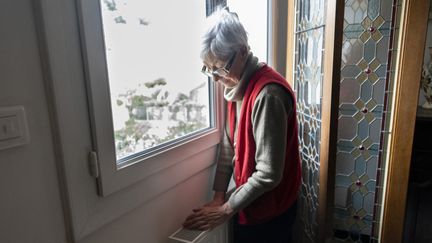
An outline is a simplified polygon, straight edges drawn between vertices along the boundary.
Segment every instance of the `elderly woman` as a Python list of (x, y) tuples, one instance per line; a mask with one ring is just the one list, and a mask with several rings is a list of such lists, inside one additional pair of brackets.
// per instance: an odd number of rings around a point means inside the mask
[[(212, 201), (197, 209), (184, 221), (184, 227), (191, 229), (205, 230), (213, 228), (234, 216), (234, 243), (290, 242), (296, 209), (296, 203), (301, 177), (295, 102), (293, 91), (284, 78), (264, 63), (259, 63), (257, 58), (250, 51), (247, 34), (236, 14), (223, 9), (218, 9), (208, 19), (210, 25), (204, 37), (201, 55), (204, 64), (202, 72), (224, 86), (224, 96), (228, 103), (227, 121), (218, 159), (218, 164), (214, 184), (214, 197)], [(233, 172), (236, 186), (235, 190), (227, 199), (226, 192)]]

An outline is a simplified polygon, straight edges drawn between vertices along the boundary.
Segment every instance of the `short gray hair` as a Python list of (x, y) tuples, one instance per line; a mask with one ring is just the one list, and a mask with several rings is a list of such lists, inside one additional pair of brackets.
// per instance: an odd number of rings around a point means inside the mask
[(243, 48), (249, 49), (247, 33), (240, 21), (236, 13), (229, 12), (226, 8), (217, 8), (207, 19), (206, 23), (207, 25), (207, 31), (203, 37), (203, 43), (201, 53), (201, 58), (204, 60), (212, 60), (227, 61), (235, 51), (239, 51)]

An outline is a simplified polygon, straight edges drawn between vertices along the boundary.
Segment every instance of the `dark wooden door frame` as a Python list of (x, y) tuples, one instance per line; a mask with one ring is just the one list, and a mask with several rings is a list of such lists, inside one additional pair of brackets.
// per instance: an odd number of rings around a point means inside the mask
[(327, 5), (325, 35), (323, 91), (322, 112), (321, 145), (320, 152), (320, 169), (319, 208), (318, 212), (319, 234), (319, 242), (325, 242), (325, 239), (332, 237), (333, 233), (333, 217), (335, 182), (337, 145), (338, 133), (337, 134), (338, 124), (339, 102), (340, 84), (341, 60), (343, 36), (344, 10), (345, 4), (345, 0), (328, 0)]

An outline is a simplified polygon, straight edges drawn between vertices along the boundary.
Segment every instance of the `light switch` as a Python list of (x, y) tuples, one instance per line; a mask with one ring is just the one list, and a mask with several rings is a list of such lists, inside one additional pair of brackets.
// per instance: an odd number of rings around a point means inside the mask
[(16, 116), (8, 116), (6, 117), (0, 117), (0, 140), (4, 140), (8, 139), (17, 138), (21, 136), (20, 130), (19, 128), (18, 117)]
[(29, 135), (27, 122), (26, 117), (25, 110), (23, 106), (12, 106), (10, 107), (0, 107), (0, 149), (4, 149), (26, 144), (30, 139)]

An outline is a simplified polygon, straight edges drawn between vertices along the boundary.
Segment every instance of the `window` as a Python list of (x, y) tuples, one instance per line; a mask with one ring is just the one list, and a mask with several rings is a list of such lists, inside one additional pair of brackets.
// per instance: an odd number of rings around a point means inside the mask
[[(93, 146), (92, 158), (97, 158), (96, 162), (91, 165), (98, 170), (97, 176), (100, 194), (105, 196), (122, 189), (163, 169), (185, 160), (198, 153), (212, 149), (220, 140), (223, 117), (223, 102), (222, 87), (211, 82), (200, 72), (202, 64), (199, 55), (207, 10), (214, 6), (206, 6), (206, 1), (186, 0), (182, 1), (168, 0), (151, 1), (147, 0), (96, 0), (94, 1), (79, 1), (82, 32), (92, 128)], [(253, 8), (245, 1), (229, 1), (231, 11), (237, 12), (249, 32), (250, 44), (255, 55), (262, 61), (267, 61), (267, 0)]]
[(202, 62), (199, 57), (205, 16), (205, 1), (171, 1), (167, 0), (157, 1), (127, 0), (101, 0), (101, 7), (111, 104), (113, 123), (116, 156), (118, 169), (126, 166), (152, 151), (175, 141), (180, 138), (214, 126), (210, 103), (209, 83), (207, 78), (200, 73)]
[(165, 0), (155, 1), (145, 0), (101, 0), (97, 1), (79, 1), (84, 44), (90, 108), (90, 115), (92, 120), (93, 146), (92, 158), (97, 158), (97, 164), (92, 167), (99, 169), (98, 177), (100, 194), (105, 196), (110, 194), (159, 171), (216, 145), (220, 139), (221, 124), (218, 120), (222, 115), (222, 98), (221, 89), (206, 78), (201, 72), (200, 50), (206, 15), (206, 1), (187, 0), (183, 1)]

